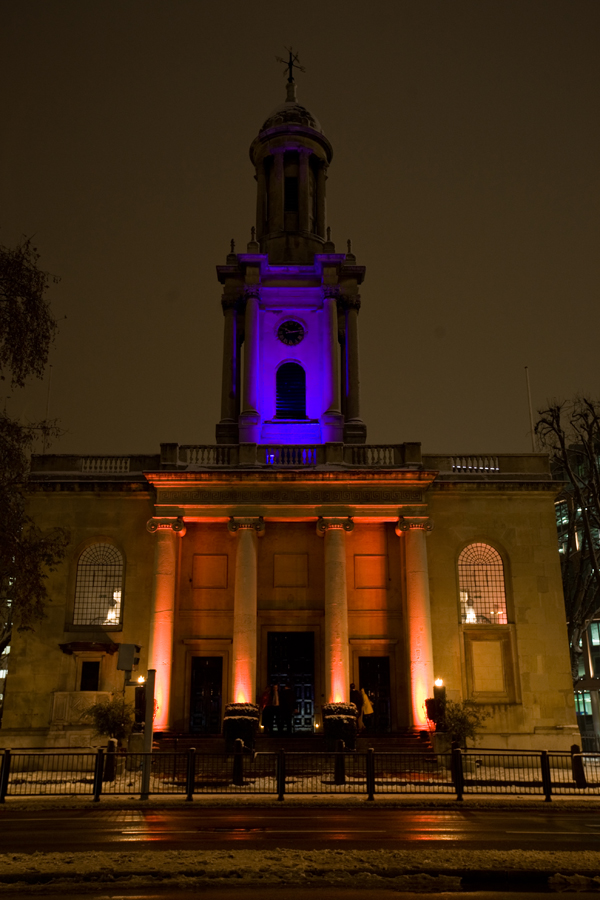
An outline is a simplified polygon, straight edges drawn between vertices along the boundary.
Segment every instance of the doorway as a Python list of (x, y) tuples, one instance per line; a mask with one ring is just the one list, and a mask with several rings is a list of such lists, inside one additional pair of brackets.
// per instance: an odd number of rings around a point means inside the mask
[(223, 659), (218, 656), (198, 656), (192, 658), (191, 695), (190, 700), (190, 732), (194, 734), (219, 734), (221, 730)]
[(294, 733), (314, 731), (314, 632), (269, 632), (267, 648), (267, 671), (269, 684), (288, 684), (294, 689), (297, 712), (293, 719), (293, 727)]
[(361, 656), (359, 660), (359, 687), (365, 690), (372, 702), (374, 713), (373, 731), (380, 733), (391, 732), (391, 698), (390, 675), (390, 656), (372, 657)]

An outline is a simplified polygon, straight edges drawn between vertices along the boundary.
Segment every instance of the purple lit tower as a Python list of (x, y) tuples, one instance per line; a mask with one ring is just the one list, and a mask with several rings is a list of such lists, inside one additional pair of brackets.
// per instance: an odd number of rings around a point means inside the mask
[(287, 99), (269, 115), (251, 146), (250, 157), (256, 171), (257, 193), (256, 227), (245, 253), (235, 253), (233, 243), (226, 265), (217, 267), (219, 281), (223, 284), (224, 337), (221, 418), (215, 429), (218, 444), (313, 445), (333, 442), (354, 444), (366, 442), (366, 427), (360, 417), (358, 329), (359, 287), (365, 275), (365, 266), (357, 266), (348, 241), (348, 254), (336, 253), (326, 226), (326, 170), (332, 158), (332, 148), (315, 117), (297, 102), (295, 81), (287, 83)]

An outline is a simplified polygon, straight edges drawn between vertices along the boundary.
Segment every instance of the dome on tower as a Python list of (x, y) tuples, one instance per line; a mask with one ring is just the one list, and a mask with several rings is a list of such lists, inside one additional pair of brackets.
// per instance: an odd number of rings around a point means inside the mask
[(309, 128), (322, 134), (323, 133), (321, 125), (314, 115), (305, 107), (300, 104), (296, 97), (296, 86), (294, 82), (288, 82), (287, 87), (287, 96), (286, 100), (275, 108), (267, 118), (260, 129), (260, 133), (273, 128), (291, 125)]
[(259, 130), (262, 132), (271, 128), (290, 124), (308, 127), (322, 133), (322, 128), (319, 122), (316, 118), (307, 108), (303, 106), (295, 100), (287, 100), (275, 108), (267, 118)]

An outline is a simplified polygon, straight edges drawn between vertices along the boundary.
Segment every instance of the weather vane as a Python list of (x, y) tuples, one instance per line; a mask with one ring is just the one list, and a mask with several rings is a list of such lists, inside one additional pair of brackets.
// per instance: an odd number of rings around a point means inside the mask
[(293, 52), (293, 48), (290, 46), (289, 48), (285, 48), (288, 53), (288, 61), (280, 57), (276, 57), (276, 61), (284, 65), (288, 71), (288, 83), (294, 83), (294, 75), (293, 70), (295, 68), (302, 72), (305, 72), (305, 68), (299, 63), (299, 54)]

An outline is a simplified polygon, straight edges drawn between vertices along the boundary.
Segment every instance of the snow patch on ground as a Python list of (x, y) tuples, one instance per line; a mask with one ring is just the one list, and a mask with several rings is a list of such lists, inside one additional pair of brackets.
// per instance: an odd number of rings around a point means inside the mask
[(270, 850), (160, 851), (150, 849), (136, 852), (111, 852), (0, 854), (0, 893), (31, 890), (38, 886), (69, 889), (78, 884), (104, 886), (137, 887), (166, 884), (180, 887), (308, 885), (317, 886), (376, 887), (399, 890), (458, 891), (462, 874), (479, 871), (504, 873), (533, 872), (554, 876), (555, 887), (561, 889), (583, 886), (588, 890), (600, 887), (600, 851), (573, 851), (373, 850)]

